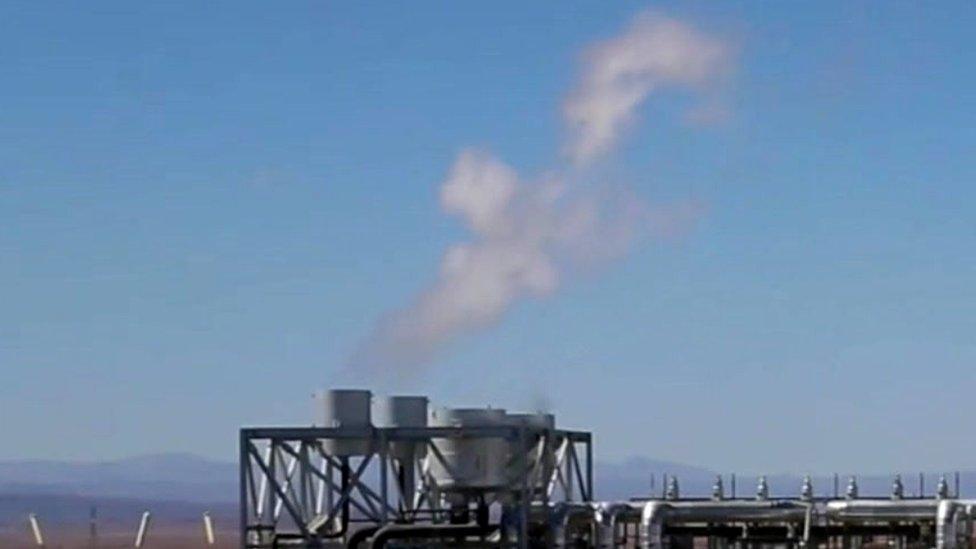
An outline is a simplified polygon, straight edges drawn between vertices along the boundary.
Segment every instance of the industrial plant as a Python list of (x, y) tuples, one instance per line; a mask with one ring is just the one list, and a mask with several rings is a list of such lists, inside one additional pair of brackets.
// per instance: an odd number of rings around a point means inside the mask
[(314, 395), (316, 422), (310, 427), (243, 428), (240, 432), (240, 527), (242, 548), (315, 547), (563, 547), (711, 549), (801, 546), (852, 549), (872, 547), (959, 549), (975, 547), (973, 534), (976, 500), (963, 500), (943, 477), (932, 497), (908, 496), (900, 478), (893, 478), (890, 493), (881, 497), (863, 497), (853, 477), (844, 490), (828, 496), (816, 493), (807, 478), (792, 497), (773, 497), (764, 478), (744, 498), (717, 477), (710, 497), (682, 497), (678, 478), (669, 477), (661, 494), (651, 495), (636, 485), (633, 498), (622, 501), (597, 501), (594, 496), (593, 439), (589, 432), (558, 428), (554, 415), (543, 413), (511, 413), (499, 408), (433, 408), (425, 396), (374, 396), (366, 390), (327, 390)]

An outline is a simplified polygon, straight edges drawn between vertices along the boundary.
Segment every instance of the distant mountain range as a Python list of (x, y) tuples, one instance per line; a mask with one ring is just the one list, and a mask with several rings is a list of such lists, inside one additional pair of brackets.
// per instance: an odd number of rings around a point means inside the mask
[(237, 502), (237, 464), (215, 461), (188, 454), (159, 454), (105, 462), (25, 461), (0, 462), (0, 494), (58, 494), (198, 502)]
[(96, 463), (34, 460), (0, 462), (0, 530), (22, 528), (29, 513), (36, 513), (46, 525), (73, 526), (88, 524), (91, 507), (97, 508), (99, 524), (104, 528), (120, 527), (133, 528), (144, 510), (152, 510), (156, 525), (198, 522), (203, 511), (209, 511), (221, 527), (236, 527), (237, 493), (237, 464), (215, 461), (186, 454), (161, 454)]
[[(90, 506), (98, 507), (99, 521), (129, 523), (135, 521), (144, 509), (151, 509), (158, 520), (176, 522), (198, 520), (203, 510), (209, 510), (225, 524), (234, 523), (237, 503), (237, 465), (186, 454), (161, 454), (97, 463), (53, 461), (16, 461), (0, 462), (0, 527), (22, 523), (28, 513), (35, 512), (51, 523), (72, 524), (87, 524)], [(618, 500), (662, 493), (665, 475), (678, 477), (682, 495), (708, 496), (715, 479), (715, 473), (706, 469), (677, 463), (636, 457), (620, 462), (596, 463), (594, 470), (597, 499)], [(790, 475), (768, 476), (772, 496), (797, 495), (803, 477)], [(884, 476), (858, 477), (861, 495), (887, 496), (890, 492), (892, 478)], [(736, 492), (741, 497), (754, 495), (757, 479), (752, 476), (738, 476)], [(976, 471), (961, 473), (961, 493), (967, 497), (976, 496)], [(830, 476), (813, 478), (816, 493), (825, 495), (833, 493), (833, 480)], [(907, 494), (917, 493), (917, 476), (903, 478)], [(939, 475), (927, 474), (925, 480), (926, 493), (933, 494)], [(724, 478), (726, 494), (731, 493), (731, 479), (727, 474)], [(839, 487), (842, 492), (848, 480), (841, 477)]]

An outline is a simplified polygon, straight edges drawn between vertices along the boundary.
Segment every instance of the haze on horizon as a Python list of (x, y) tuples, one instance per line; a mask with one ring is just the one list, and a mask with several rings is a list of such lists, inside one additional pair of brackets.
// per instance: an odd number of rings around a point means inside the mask
[(567, 426), (595, 431), (598, 457), (613, 461), (637, 454), (725, 471), (808, 472), (966, 469), (976, 442), (955, 419), (976, 394), (976, 154), (976, 51), (970, 45), (976, 7), (959, 1), (930, 5), (824, 2), (802, 7), (747, 1), (736, 3), (419, 4), (406, 13), (387, 5), (299, 3), (273, 7), (255, 2), (149, 5), (113, 2), (89, 6), (15, 4), (0, 8), (0, 345), (0, 459), (97, 459), (175, 451), (233, 460), (240, 425), (309, 423), (311, 391), (340, 383), (428, 394), (435, 403), (552, 409)]

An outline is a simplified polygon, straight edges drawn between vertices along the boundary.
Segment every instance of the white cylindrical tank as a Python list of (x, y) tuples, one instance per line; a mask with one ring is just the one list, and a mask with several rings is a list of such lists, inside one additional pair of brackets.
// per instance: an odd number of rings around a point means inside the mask
[[(392, 396), (374, 399), (374, 420), (377, 427), (387, 428), (406, 427), (426, 427), (428, 418), (428, 399), (423, 396)], [(426, 453), (427, 445), (421, 441), (402, 440), (390, 442), (388, 450), (390, 456), (395, 462), (396, 482), (402, 496), (402, 505), (408, 510), (413, 509), (417, 485), (416, 460), (421, 459)]]
[[(372, 428), (371, 419), (371, 392), (366, 390), (334, 389), (316, 392), (314, 396), (316, 426), (330, 428), (342, 428), (359, 429), (367, 431)], [(337, 456), (346, 456), (361, 455), (369, 453), (371, 449), (371, 434), (364, 433), (363, 438), (351, 439), (331, 439), (323, 441), (323, 446), (328, 453)]]
[[(374, 410), (373, 419), (376, 427), (426, 427), (428, 416), (428, 398), (423, 396), (390, 396), (376, 398), (373, 403)], [(390, 443), (390, 455), (395, 459), (404, 461), (422, 457), (426, 445), (416, 442), (401, 441)]]
[[(434, 438), (434, 445), (443, 456), (445, 464), (435, 455), (428, 454), (429, 471), (440, 490), (454, 491), (500, 487), (506, 484), (507, 463), (509, 451), (508, 442), (505, 438), (497, 437)], [(461, 408), (438, 408), (431, 411), (429, 424), (433, 427), (463, 427), (500, 426), (510, 425), (504, 410), (487, 408), (483, 409)]]

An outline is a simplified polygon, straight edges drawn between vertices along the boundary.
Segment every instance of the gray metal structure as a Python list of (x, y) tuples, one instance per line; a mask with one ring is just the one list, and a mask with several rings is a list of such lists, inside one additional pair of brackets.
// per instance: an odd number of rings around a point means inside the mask
[(554, 547), (637, 547), (645, 549), (688, 549), (699, 546), (713, 549), (771, 547), (783, 548), (802, 547), (857, 549), (872, 547), (956, 549), (975, 548), (976, 500), (959, 499), (958, 491), (952, 494), (945, 487), (933, 497), (906, 497), (897, 478), (889, 496), (866, 497), (848, 492), (845, 496), (815, 497), (809, 481), (804, 481), (798, 497), (770, 497), (766, 481), (752, 498), (724, 498), (721, 479), (717, 479), (710, 498), (684, 498), (669, 496), (636, 499), (620, 502), (596, 502), (589, 506), (557, 505), (549, 528), (554, 534), (548, 545)]
[(512, 414), (493, 408), (439, 408), (429, 411), (426, 397), (402, 396), (374, 399), (368, 391), (345, 390), (321, 392), (316, 403), (320, 427), (248, 428), (240, 430), (240, 524), (242, 549), (289, 547), (413, 547), (422, 546), (643, 548), (648, 549), (707, 549), (810, 548), (975, 549), (976, 500), (960, 499), (958, 474), (954, 492), (944, 476), (932, 496), (907, 496), (900, 477), (894, 477), (889, 494), (871, 497), (862, 493), (854, 476), (842, 492), (836, 475), (832, 496), (816, 495), (812, 480), (805, 476), (794, 497), (774, 497), (767, 477), (760, 477), (753, 493), (737, 499), (735, 475), (730, 478), (731, 495), (727, 497), (723, 477), (717, 477), (708, 497), (694, 498), (681, 493), (678, 477), (666, 476), (659, 496), (619, 501), (594, 501), (592, 436), (588, 432), (561, 430), (549, 414)]
[[(554, 502), (591, 502), (593, 491), (592, 439), (589, 432), (558, 430), (521, 422), (512, 425), (415, 427), (321, 427), (245, 428), (240, 431), (240, 519), (242, 548), (265, 548), (287, 546), (311, 547), (330, 546), (349, 542), (356, 532), (375, 531), (387, 525), (450, 526), (485, 522), (484, 537), (491, 536), (495, 544), (528, 547), (530, 522), (544, 521)], [(433, 459), (443, 466), (448, 461), (439, 449), (439, 440), (503, 439), (514, 448), (528, 448), (527, 452), (512, 452), (506, 484), (484, 489), (441, 491), (430, 472)], [(423, 446), (426, 455), (409, 464), (398, 463), (393, 454), (407, 443)], [(337, 455), (329, 449), (343, 446), (337, 442), (353, 442), (367, 450), (360, 455)], [(404, 471), (412, 471), (416, 478), (403, 478)]]

